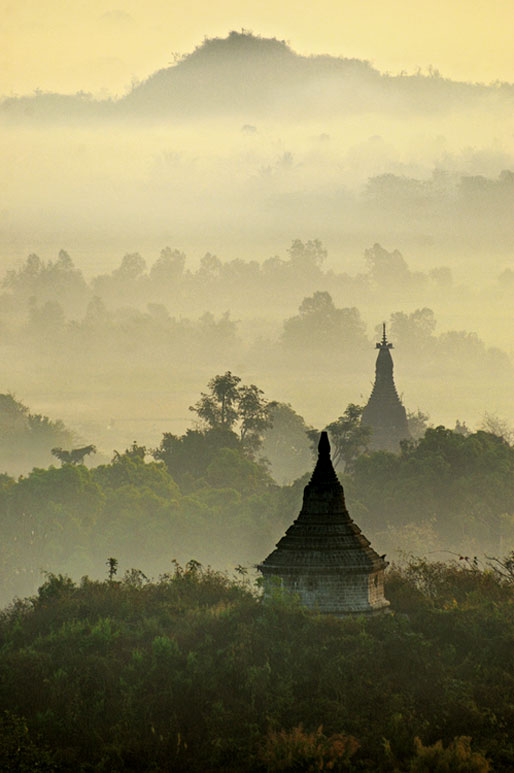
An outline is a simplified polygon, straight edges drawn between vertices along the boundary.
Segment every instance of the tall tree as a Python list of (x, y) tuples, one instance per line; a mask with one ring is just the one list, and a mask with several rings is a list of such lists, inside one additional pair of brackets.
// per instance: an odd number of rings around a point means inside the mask
[(262, 443), (262, 432), (271, 425), (271, 417), (269, 405), (262, 390), (253, 384), (240, 386), (241, 379), (228, 371), (224, 374), (216, 376), (208, 382), (209, 393), (201, 393), (200, 400), (189, 408), (196, 413), (209, 429), (220, 429), (238, 432), (242, 445), (252, 452)]
[[(367, 449), (371, 433), (371, 428), (361, 424), (361, 419), (363, 407), (350, 402), (342, 416), (325, 427), (329, 434), (332, 447), (332, 458), (335, 467), (342, 466), (345, 472), (350, 472), (357, 458)], [(316, 429), (308, 433), (313, 442), (317, 442), (320, 434)]]
[(189, 407), (193, 411), (211, 428), (219, 427), (230, 430), (238, 419), (237, 405), (239, 398), (239, 392), (238, 385), (242, 379), (228, 371), (224, 374), (216, 376), (208, 382), (210, 393), (202, 393), (200, 398), (195, 405)]
[(240, 435), (242, 444), (252, 449), (258, 447), (262, 441), (262, 433), (271, 426), (272, 421), (268, 404), (264, 397), (264, 392), (253, 384), (249, 386), (242, 386), (239, 388), (238, 409), (240, 424)]

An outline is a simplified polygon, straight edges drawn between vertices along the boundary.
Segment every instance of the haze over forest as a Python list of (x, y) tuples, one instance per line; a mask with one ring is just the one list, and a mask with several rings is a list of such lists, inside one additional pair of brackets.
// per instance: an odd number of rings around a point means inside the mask
[[(514, 82), (504, 82), (512, 57), (508, 0), (460, 4), (320, 0), (315, 8), (259, 0), (187, 3), (90, 0), (87, 4), (26, 0), (6, 5), (0, 60), (0, 157), (5, 172), (0, 204), (0, 618), (0, 770), (39, 771), (333, 771), (513, 771), (514, 503), (513, 342), (510, 322), (514, 298)], [(263, 32), (224, 32), (242, 21)], [(269, 36), (290, 28), (294, 44)], [(120, 90), (135, 65), (142, 76)], [(167, 54), (167, 45), (190, 53)]]
[[(291, 402), (311, 423), (321, 424), (339, 414), (348, 401), (366, 400), (373, 376), (375, 327), (395, 314), (405, 314), (405, 325), (393, 324), (397, 381), (408, 408), (428, 411), (433, 422), (451, 425), (458, 418), (476, 426), (486, 412), (511, 418), (512, 340), (503, 318), (514, 297), (514, 149), (512, 84), (483, 85), (447, 80), (435, 70), (414, 75), (381, 73), (365, 61), (319, 55), (299, 56), (284, 42), (242, 32), (203, 41), (194, 51), (137, 84), (120, 99), (99, 100), (85, 95), (38, 94), (5, 99), (0, 106), (3, 160), (8, 182), (2, 192), (0, 249), (5, 279), (1, 310), (6, 368), (3, 387), (37, 410), (62, 419), (106, 450), (133, 437), (154, 443), (162, 429), (161, 418), (181, 430), (190, 422), (187, 408), (211, 373), (231, 368), (262, 387), (269, 397)], [(303, 332), (284, 338), (284, 321), (295, 317), (303, 301), (318, 291), (328, 292), (336, 309), (357, 308), (356, 327), (342, 327), (331, 342), (307, 318)], [(87, 347), (76, 347), (76, 337), (87, 326)]]
[[(1, 417), (4, 441), (0, 454), (2, 471), (15, 476), (55, 462), (50, 447), (95, 444), (98, 453), (86, 461), (95, 466), (137, 443), (157, 450), (165, 431), (179, 435), (199, 422), (189, 409), (214, 375), (229, 371), (262, 390), (267, 400), (291, 405), (301, 440), (296, 461), (267, 440), (259, 453), (271, 461), (270, 472), (278, 483), (287, 485), (310, 468), (311, 456), (303, 428), (322, 428), (342, 415), (348, 403), (365, 404), (374, 378), (375, 344), (384, 320), (394, 346), (395, 380), (411, 419), (423, 414), (417, 438), (425, 426), (492, 430), (512, 439), (513, 344), (505, 317), (514, 300), (514, 177), (513, 84), (456, 82), (436, 72), (383, 74), (366, 61), (325, 55), (299, 55), (286, 42), (241, 31), (209, 40), (116, 98), (100, 99), (84, 94), (39, 93), (4, 99), (0, 106), (1, 155), (9, 180), (2, 192), (0, 324), (3, 360)], [(241, 560), (257, 560), (261, 543), (250, 538)], [(460, 537), (435, 534), (433, 542), (458, 548)], [(214, 562), (232, 561), (222, 540)], [(69, 559), (87, 571), (88, 559)], [(71, 535), (69, 556), (79, 548)], [(432, 529), (429, 513), (421, 528)], [(477, 525), (474, 545), (483, 539)], [(361, 489), (354, 500), (361, 508)]]

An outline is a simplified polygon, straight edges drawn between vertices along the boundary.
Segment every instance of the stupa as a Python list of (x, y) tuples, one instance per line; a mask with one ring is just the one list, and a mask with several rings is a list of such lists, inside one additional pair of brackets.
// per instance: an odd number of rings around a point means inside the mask
[(390, 351), (394, 345), (387, 341), (386, 327), (384, 322), (382, 340), (375, 345), (379, 351), (376, 362), (376, 374), (373, 389), (367, 404), (362, 412), (361, 423), (370, 427), (372, 431), (369, 446), (370, 450), (384, 450), (396, 452), (400, 450), (400, 441), (411, 438), (408, 427), (406, 411), (398, 395), (393, 376), (393, 362)]
[(313, 611), (341, 616), (349, 614), (382, 612), (390, 605), (384, 596), (384, 571), (388, 563), (373, 550), (357, 525), (353, 522), (346, 508), (343, 488), (334, 470), (330, 455), (330, 446), (327, 433), (322, 431), (318, 448), (318, 460), (309, 483), (304, 490), (303, 505), (298, 517), (288, 529), (271, 554), (257, 567), (264, 576), (265, 593), (269, 593), (276, 583), (283, 589), (299, 596), (302, 603)]

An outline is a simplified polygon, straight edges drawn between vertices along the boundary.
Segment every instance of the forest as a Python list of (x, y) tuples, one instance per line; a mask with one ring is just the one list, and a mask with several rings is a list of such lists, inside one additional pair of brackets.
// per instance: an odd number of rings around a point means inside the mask
[[(431, 424), (454, 427), (457, 420), (480, 428), (485, 414), (509, 416), (512, 355), (508, 330), (497, 324), (498, 309), (512, 298), (514, 288), (508, 268), (479, 289), (454, 280), (452, 270), (443, 264), (421, 272), (397, 249), (389, 250), (377, 243), (364, 250), (358, 272), (331, 268), (329, 253), (320, 240), (294, 240), (283, 257), (275, 256), (260, 262), (246, 259), (225, 260), (209, 252), (196, 265), (181, 250), (164, 248), (153, 264), (138, 253), (127, 253), (115, 269), (87, 277), (64, 250), (48, 261), (33, 254), (5, 273), (0, 301), (3, 358), (7, 364), (0, 391), (31, 407), (31, 412), (62, 420), (81, 446), (93, 443), (99, 451), (96, 460), (109, 461), (113, 448), (127, 448), (135, 438), (148, 448), (157, 446), (164, 431), (183, 432), (189, 425), (188, 407), (213, 373), (228, 369), (261, 386), (270, 400), (291, 404), (308, 424), (329, 424), (351, 403), (361, 404), (368, 399), (373, 378), (375, 340), (381, 320), (388, 322), (388, 334), (395, 347), (396, 382), (409, 412), (428, 414)], [(14, 449), (8, 432), (0, 441), (1, 470), (16, 475), (51, 463), (50, 449), (67, 441), (49, 441), (48, 450), (31, 456)], [(6, 405), (0, 419), (7, 427), (11, 421)]]
[[(288, 405), (267, 400), (262, 390), (228, 371), (212, 378), (190, 409), (196, 420), (183, 434), (164, 433), (157, 447), (148, 448), (134, 441), (124, 452), (115, 451), (111, 461), (94, 465), (94, 445), (81, 447), (74, 456), (60, 445), (53, 448), (54, 464), (15, 478), (4, 473), (0, 480), (0, 508), (3, 536), (0, 548), (2, 601), (34, 593), (40, 583), (42, 570), (101, 577), (106, 555), (115, 556), (124, 567), (137, 566), (149, 576), (160, 574), (173, 558), (183, 563), (192, 558), (220, 570), (240, 565), (250, 569), (265, 556), (300, 510), (302, 491), (313, 468), (312, 446), (317, 444), (318, 432)], [(408, 553), (443, 558), (456, 555), (502, 557), (514, 543), (514, 447), (497, 426), (470, 432), (463, 423), (452, 428), (426, 426), (425, 416), (419, 413), (410, 417), (412, 440), (403, 443), (399, 454), (369, 450), (369, 431), (360, 425), (361, 406), (350, 404), (338, 419), (328, 425), (336, 467), (344, 487), (349, 511), (371, 541), (395, 560)]]
[(116, 558), (109, 559), (104, 582), (84, 577), (79, 584), (62, 575), (49, 574), (35, 596), (13, 604), (0, 615), (0, 703), (8, 708), (0, 717), (0, 768), (25, 773), (59, 771), (275, 771), (341, 771), (506, 773), (514, 767), (513, 725), (514, 583), (513, 557), (485, 568), (470, 560), (447, 564), (418, 560), (388, 570), (386, 591), (394, 611), (387, 616), (338, 618), (310, 613), (279, 593), (262, 601), (241, 567), (230, 577), (202, 567), (197, 561), (176, 565), (153, 582), (134, 568), (118, 579)]

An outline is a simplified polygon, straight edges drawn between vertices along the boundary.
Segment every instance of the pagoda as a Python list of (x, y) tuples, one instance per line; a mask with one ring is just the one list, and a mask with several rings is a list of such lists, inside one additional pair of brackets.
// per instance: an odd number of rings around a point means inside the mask
[(383, 333), (382, 340), (376, 343), (376, 347), (379, 351), (376, 362), (376, 372), (375, 381), (371, 395), (362, 413), (361, 423), (370, 427), (372, 432), (369, 446), (371, 450), (385, 450), (395, 452), (399, 451), (400, 441), (410, 439), (406, 411), (398, 395), (393, 378), (393, 362), (390, 351), (394, 346), (387, 341), (385, 322), (383, 325)]
[(265, 593), (270, 593), (275, 584), (299, 597), (302, 604), (314, 611), (340, 616), (358, 613), (375, 613), (385, 611), (390, 603), (384, 598), (384, 571), (388, 563), (372, 549), (369, 542), (351, 518), (346, 508), (343, 488), (334, 470), (330, 455), (330, 446), (327, 433), (322, 431), (318, 448), (318, 460), (311, 478), (304, 490), (303, 505), (298, 517), (288, 529), (271, 554), (257, 567), (264, 576)]

